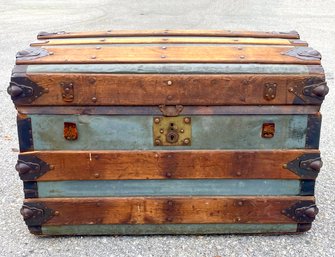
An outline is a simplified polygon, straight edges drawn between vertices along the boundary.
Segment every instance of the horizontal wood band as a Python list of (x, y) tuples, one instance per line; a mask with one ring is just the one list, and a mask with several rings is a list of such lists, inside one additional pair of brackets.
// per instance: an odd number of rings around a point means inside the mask
[(130, 36), (128, 37), (137, 36), (198, 36), (229, 37), (255, 37), (274, 38), (278, 38), (299, 39), (299, 35), (296, 31), (286, 32), (272, 32), (250, 31), (242, 31), (220, 30), (110, 30), (108, 31), (103, 31), (81, 32), (64, 32), (64, 31), (52, 33), (42, 32), (38, 36), (39, 39), (58, 38), (76, 38), (99, 37), (119, 37)]
[[(19, 159), (33, 162), (34, 157), (40, 159), (50, 167), (47, 172), (36, 179), (38, 181), (90, 180), (105, 180), (176, 179), (300, 179), (299, 175), (284, 167), (286, 164), (298, 158), (303, 155), (313, 154), (318, 155), (320, 150), (252, 151), (221, 151), (217, 150), (201, 151), (178, 150), (174, 151), (138, 151), (39, 151), (23, 153), (19, 154)], [(304, 179), (312, 179), (316, 176), (310, 176), (306, 175)]]
[(276, 64), (320, 64), (320, 58), (306, 58), (294, 57), (284, 53), (294, 50), (296, 48), (287, 46), (285, 47), (281, 46), (269, 47), (245, 46), (241, 47), (225, 46), (204, 46), (200, 47), (194, 46), (172, 46), (164, 48), (160, 47), (142, 47), (120, 46), (121, 47), (98, 48), (94, 47), (90, 48), (74, 48), (58, 47), (48, 48), (49, 55), (33, 59), (29, 58), (18, 58), (15, 64), (86, 64), (90, 63), (94, 64), (101, 63), (253, 63)]
[[(259, 75), (243, 74), (227, 75), (149, 75), (139, 74), (135, 75), (121, 74), (91, 74), (43, 73), (37, 74), (27, 74), (27, 78), (48, 91), (40, 96), (32, 102), (27, 102), (28, 105), (46, 105), (48, 106), (57, 105), (159, 105), (163, 104), (168, 105), (263, 105), (307, 104), (304, 100), (296, 101), (297, 94), (288, 90), (300, 85), (304, 86), (307, 80), (313, 78), (322, 81), (325, 77), (322, 75), (317, 76), (295, 75)], [(62, 97), (63, 92), (62, 85), (71, 83), (73, 88), (73, 97), (70, 102), (67, 98)], [(266, 93), (266, 85), (276, 85), (275, 93)]]
[(303, 195), (302, 188), (299, 180), (263, 179), (249, 179), (245, 180), (241, 179), (185, 179), (163, 180), (152, 180), (147, 179), (143, 180), (106, 180), (64, 181), (38, 182), (37, 185), (39, 198), (56, 198), (79, 197), (105, 197), (146, 196), (232, 196), (230, 195), (239, 196), (258, 196), (256, 195), (269, 196), (273, 195), (280, 196), (292, 196)]
[(240, 38), (236, 37), (182, 37), (172, 37), (118, 37), (96, 38), (80, 38), (58, 39), (53, 39), (38, 41), (31, 43), (31, 46), (43, 46), (66, 45), (90, 45), (92, 44), (97, 45), (120, 44), (245, 44), (268, 45), (291, 45), (308, 46), (307, 42), (300, 40), (292, 40), (276, 38), (250, 38), (244, 37)]
[(41, 204), (57, 213), (42, 225), (62, 225), (99, 224), (178, 224), (192, 224), (197, 223), (201, 224), (220, 223), (244, 223), (253, 224), (257, 223), (272, 224), (291, 224), (295, 222), (283, 213), (283, 210), (290, 208), (299, 201), (305, 201), (314, 202), (314, 197), (298, 197), (294, 196), (288, 197), (256, 197), (158, 197), (98, 198), (54, 198), (26, 199), (24, 204), (35, 203)]
[(170, 63), (156, 64), (143, 63), (139, 64), (57, 64), (37, 65), (16, 65), (13, 70), (13, 74), (26, 73), (30, 74), (33, 73), (92, 73), (97, 74), (101, 73), (116, 74), (293, 74), (297, 75), (314, 74), (324, 75), (324, 71), (321, 65), (272, 64), (229, 64), (207, 63), (186, 63), (186, 64)]
[(176, 235), (199, 234), (266, 234), (297, 233), (297, 224), (142, 224), (138, 225), (134, 224), (130, 225), (123, 224), (125, 225), (71, 225), (49, 226), (42, 226), (40, 234), (45, 235), (51, 235), (55, 236), (64, 235), (154, 235), (167, 234)]
[[(115, 116), (97, 115), (61, 115), (28, 115), (27, 118), (31, 124), (33, 144), (35, 150), (181, 150), (204, 149), (236, 149), (240, 150), (247, 149), (300, 149), (305, 148), (306, 144), (307, 122), (309, 118), (319, 115), (225, 115), (199, 116), (190, 116), (192, 120), (192, 135), (191, 144), (180, 146), (155, 146), (153, 140), (153, 116), (123, 116), (119, 115)], [(64, 122), (76, 123), (78, 133), (78, 140), (69, 140), (64, 139)], [(271, 138), (265, 138), (261, 136), (263, 123), (275, 123), (275, 135)], [(308, 138), (319, 136), (320, 130), (319, 126), (308, 132)], [(307, 148), (316, 148), (313, 144), (309, 144)]]

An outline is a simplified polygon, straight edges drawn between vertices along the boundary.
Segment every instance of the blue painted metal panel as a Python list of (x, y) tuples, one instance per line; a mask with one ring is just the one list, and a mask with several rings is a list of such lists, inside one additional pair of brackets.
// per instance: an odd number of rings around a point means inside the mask
[(46, 182), (38, 182), (38, 194), (40, 198), (61, 197), (91, 197), (136, 196), (209, 196), (260, 195), (299, 195), (301, 190), (300, 184), (300, 180), (272, 180), (250, 179), (246, 180), (230, 179), (193, 179), (182, 179), (178, 180), (112, 180), (108, 181), (104, 180), (91, 181), (68, 181)]
[[(153, 120), (153, 116), (131, 116), (77, 115), (30, 115), (32, 123), (34, 146), (34, 150), (142, 150), (197, 149), (300, 149), (305, 148), (307, 124), (307, 115), (230, 115), (196, 116), (192, 116), (192, 144), (189, 146), (154, 146), (152, 128)], [(70, 141), (64, 139), (63, 132), (64, 122), (73, 122), (77, 124), (79, 135), (78, 140)], [(271, 122), (275, 123), (275, 136), (270, 139), (261, 137), (262, 124), (267, 122)]]
[(27, 73), (95, 73), (133, 73), (144, 74), (148, 73), (157, 74), (214, 74), (244, 74), (242, 73), (251, 74), (308, 74), (309, 72), (308, 66), (304, 65), (289, 65), (267, 64), (191, 64), (175, 64), (170, 64), (83, 64), (41, 65), (30, 65), (27, 69)]
[(284, 232), (289, 233), (293, 233), (297, 231), (297, 224), (156, 224), (144, 224), (140, 225), (136, 224), (137, 225), (76, 225), (54, 226), (42, 226), (42, 233), (46, 235), (134, 235), (157, 234), (220, 234), (243, 233), (279, 233)]

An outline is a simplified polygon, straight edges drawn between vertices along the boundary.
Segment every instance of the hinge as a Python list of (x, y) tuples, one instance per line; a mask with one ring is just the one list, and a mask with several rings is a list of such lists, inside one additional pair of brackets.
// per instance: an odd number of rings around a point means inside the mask
[(288, 91), (295, 95), (297, 96), (294, 100), (294, 104), (321, 104), (325, 97), (328, 93), (329, 89), (326, 82), (322, 79), (317, 77), (312, 77), (305, 80), (301, 83), (297, 84), (294, 86), (289, 88)]
[(20, 150), (22, 152), (28, 151), (32, 151), (34, 149), (32, 131), (31, 118), (30, 118), (25, 115), (18, 114), (17, 117), (17, 123), (18, 135)]
[(10, 84), (7, 89), (7, 91), (15, 105), (23, 105), (32, 103), (35, 100), (43, 94), (48, 92), (48, 89), (45, 89), (29, 79), (28, 77), (22, 75), (18, 77), (12, 76)]
[(159, 105), (159, 108), (163, 115), (169, 117), (175, 117), (179, 115), (182, 111), (183, 110), (183, 106), (182, 105), (170, 106), (163, 105)]
[(68, 102), (72, 102), (74, 99), (74, 83), (72, 82), (61, 82), (60, 85), (61, 89), (61, 93), (63, 101)]
[(309, 223), (313, 222), (319, 210), (313, 201), (300, 201), (298, 202), (292, 206), (282, 211), (282, 215), (283, 214), (295, 221), (299, 223)]
[(55, 216), (55, 211), (47, 207), (43, 203), (39, 203), (27, 202), (29, 203), (24, 203), (20, 211), (21, 215), (22, 215), (27, 226), (40, 226)]
[(323, 164), (319, 153), (309, 153), (300, 156), (284, 165), (284, 167), (295, 173), (303, 179), (314, 179), (317, 177), (320, 170)]
[(22, 50), (17, 53), (16, 58), (18, 60), (31, 60), (47, 56), (51, 55), (45, 48), (35, 47), (29, 47), (29, 48)]
[(295, 47), (285, 52), (282, 52), (282, 54), (304, 60), (321, 60), (321, 54), (316, 50), (310, 47)]
[(19, 158), (17, 163), (15, 167), (19, 174), (20, 178), (24, 181), (28, 181), (35, 180), (43, 175), (49, 171), (54, 167), (50, 165), (37, 157), (31, 154), (24, 155), (20, 154), (18, 158)]

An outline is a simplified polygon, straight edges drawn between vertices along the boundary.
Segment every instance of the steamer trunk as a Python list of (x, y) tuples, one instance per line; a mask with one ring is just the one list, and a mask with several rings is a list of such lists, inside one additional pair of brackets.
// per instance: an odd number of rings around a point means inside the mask
[(75, 33), (59, 32), (53, 33), (41, 32), (28, 49), (18, 52), (8, 91), (18, 111), (17, 122), (20, 151), (16, 168), (23, 183), (25, 198), (21, 213), (31, 233), (39, 235), (129, 235), (162, 234), (293, 233), (308, 231), (318, 212), (314, 196), (315, 181), (322, 165), (319, 149), (321, 122), (320, 107), (328, 91), (319, 53), (308, 46), (296, 32), (200, 31), (114, 31)]

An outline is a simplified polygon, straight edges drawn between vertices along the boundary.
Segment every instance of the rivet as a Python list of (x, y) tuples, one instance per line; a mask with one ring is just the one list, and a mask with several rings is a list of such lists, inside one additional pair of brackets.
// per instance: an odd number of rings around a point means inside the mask
[(169, 172), (167, 172), (166, 175), (166, 177), (171, 177), (173, 175)]
[(246, 85), (250, 83), (249, 82), (248, 80), (244, 80), (243, 79), (242, 84)]
[(239, 170), (236, 174), (237, 176), (241, 176), (242, 174)]
[(94, 155), (94, 159), (97, 159), (95, 160), (99, 159), (99, 155)]
[(96, 56), (91, 56), (91, 59), (96, 59)]
[(102, 48), (99, 46), (97, 46), (96, 49), (99, 50)]
[(171, 158), (173, 156), (170, 154), (169, 153), (168, 158)]
[(96, 78), (92, 78), (94, 77), (90, 78), (89, 79), (89, 83), (94, 84), (96, 82)]
[(236, 41), (240, 41), (237, 39), (233, 39), (233, 41), (238, 42)]
[(190, 143), (190, 139), (187, 138), (183, 140), (183, 142), (186, 146), (187, 145)]
[(166, 58), (166, 56), (165, 55), (161, 55), (161, 58)]
[(170, 200), (168, 200), (167, 203), (170, 207), (171, 206), (173, 205), (173, 202)]
[(172, 100), (173, 98), (170, 94), (167, 98), (168, 100)]
[(236, 219), (237, 222), (241, 221), (241, 219), (242, 218), (238, 217)]
[(170, 85), (168, 86), (172, 85), (172, 81), (168, 80), (170, 81), (167, 81), (167, 85)]
[(100, 176), (100, 174), (99, 173), (95, 173), (94, 176), (95, 178), (99, 178)]
[(159, 118), (155, 118), (154, 121), (154, 123), (158, 124), (160, 121), (160, 119)]
[(166, 50), (167, 48), (168, 47), (165, 46), (161, 47), (163, 50)]
[(49, 169), (52, 170), (56, 167), (53, 165), (49, 165)]
[(283, 166), (282, 167), (286, 169), (287, 168), (287, 164), (283, 164)]
[(161, 145), (161, 141), (158, 139), (155, 140), (155, 145)]
[(54, 214), (56, 216), (57, 216), (61, 213), (59, 211), (55, 211)]
[(243, 206), (243, 202), (241, 201), (239, 201), (238, 204), (239, 206)]
[(292, 87), (291, 86), (288, 90), (290, 91), (288, 92), (293, 92), (294, 91)]
[(169, 217), (168, 216), (167, 221), (171, 222), (173, 220), (171, 219), (173, 218)]
[(97, 98), (96, 97), (92, 97), (92, 102), (97, 102)]
[(271, 95), (271, 98), (274, 99), (275, 97), (275, 95)]
[(160, 157), (159, 156), (156, 152), (155, 157), (156, 158)]
[(244, 56), (240, 56), (240, 59), (244, 59), (246, 57)]
[(101, 203), (97, 202), (96, 205), (98, 207), (102, 206), (101, 205)]
[(190, 121), (190, 118), (186, 117), (185, 116), (184, 121), (186, 124), (190, 123), (191, 119)]
[(44, 89), (44, 93), (48, 93), (50, 91), (48, 90), (50, 89), (46, 88)]
[(49, 55), (54, 55), (54, 52), (49, 52)]
[(244, 49), (241, 47), (236, 48), (239, 50), (240, 50)]
[(105, 42), (107, 40), (105, 39), (100, 39), (101, 42)]
[(164, 130), (162, 129), (160, 129), (160, 133), (163, 134), (164, 132)]
[(180, 133), (184, 133), (184, 129), (182, 129), (181, 128)]

